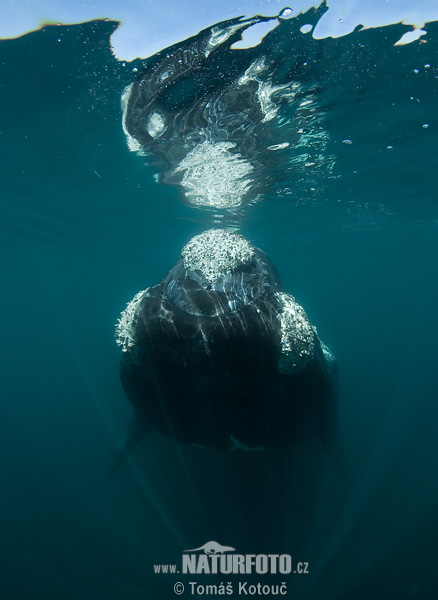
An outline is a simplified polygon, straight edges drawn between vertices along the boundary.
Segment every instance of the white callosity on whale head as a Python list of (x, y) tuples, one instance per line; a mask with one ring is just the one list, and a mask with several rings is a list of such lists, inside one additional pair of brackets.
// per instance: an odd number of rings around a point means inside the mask
[(299, 371), (303, 369), (313, 355), (315, 350), (315, 331), (308, 318), (304, 310), (295, 300), (291, 295), (281, 292), (276, 295), (282, 308), (277, 318), (279, 319), (281, 327), (281, 355), (277, 365), (281, 373), (287, 374)]
[(148, 288), (137, 293), (131, 301), (127, 305), (126, 309), (121, 314), (115, 327), (115, 336), (117, 345), (121, 347), (122, 352), (127, 352), (133, 349), (136, 345), (135, 326), (137, 316), (141, 301), (150, 288)]
[(254, 250), (251, 244), (241, 235), (221, 229), (212, 229), (192, 238), (188, 244), (183, 248), (181, 255), (186, 269), (197, 270), (201, 272), (204, 277), (210, 281), (214, 281), (221, 276), (234, 271), (238, 268), (248, 264), (254, 259)]

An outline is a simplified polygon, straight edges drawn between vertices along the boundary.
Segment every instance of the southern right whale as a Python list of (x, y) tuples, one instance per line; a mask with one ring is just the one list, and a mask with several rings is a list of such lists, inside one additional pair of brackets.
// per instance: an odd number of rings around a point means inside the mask
[(194, 237), (182, 250), (181, 257), (161, 283), (138, 293), (123, 312), (116, 327), (116, 340), (122, 351), (120, 374), (124, 390), (135, 410), (131, 432), (113, 466), (117, 466), (125, 453), (149, 432), (155, 430), (178, 441), (216, 450), (261, 450), (289, 445), (315, 434), (326, 444), (333, 433), (333, 423), (336, 410), (337, 375), (336, 362), (331, 352), (322, 342), (304, 310), (292, 296), (284, 291), (277, 271), (266, 255), (240, 235), (221, 229), (213, 229)]

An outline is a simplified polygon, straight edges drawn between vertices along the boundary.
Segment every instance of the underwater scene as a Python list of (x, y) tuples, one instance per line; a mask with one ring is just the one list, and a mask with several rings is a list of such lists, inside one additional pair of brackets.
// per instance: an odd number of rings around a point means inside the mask
[[(109, 17), (55, 22), (0, 39), (0, 180), (3, 341), (0, 385), (1, 539), (0, 598), (8, 600), (166, 600), (177, 597), (289, 598), (295, 600), (431, 600), (437, 597), (438, 476), (437, 277), (438, 251), (438, 20), (375, 23), (340, 35), (317, 36), (332, 3), (316, 4), (302, 11), (278, 4), (270, 17), (238, 6), (221, 19), (190, 3), (180, 28), (198, 12), (208, 23), (142, 57), (123, 59), (115, 46), (120, 22)], [(257, 43), (242, 43), (253, 30), (260, 34)], [(178, 14), (169, 10), (169, 25), (178, 28)], [(151, 25), (167, 41), (163, 21)]]

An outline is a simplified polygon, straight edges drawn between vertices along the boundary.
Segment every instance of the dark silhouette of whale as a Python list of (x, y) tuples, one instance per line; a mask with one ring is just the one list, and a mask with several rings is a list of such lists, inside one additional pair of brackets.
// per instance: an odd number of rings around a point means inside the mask
[(131, 429), (111, 470), (119, 464), (124, 454), (149, 432), (155, 430), (181, 442), (218, 450), (260, 450), (287, 445), (315, 434), (325, 443), (329, 441), (335, 411), (337, 380), (335, 360), (330, 351), (319, 339), (303, 308), (283, 290), (275, 267), (262, 251), (254, 247), (240, 235), (218, 229), (207, 231), (194, 238), (184, 247), (180, 259), (162, 282), (137, 294), (122, 314), (116, 329), (116, 339), (122, 350), (120, 374), (124, 390), (135, 409)]
[(235, 548), (226, 546), (223, 546), (218, 543), (214, 541), (210, 541), (198, 548), (188, 550), (184, 550), (184, 552), (195, 552), (203, 549), (205, 554), (222, 554), (225, 552), (230, 552), (235, 551)]

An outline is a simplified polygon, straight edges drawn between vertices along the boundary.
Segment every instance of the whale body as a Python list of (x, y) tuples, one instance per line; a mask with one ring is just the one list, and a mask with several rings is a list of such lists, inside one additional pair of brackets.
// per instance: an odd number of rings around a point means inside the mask
[(124, 311), (116, 327), (116, 339), (122, 350), (120, 373), (123, 388), (135, 410), (132, 429), (124, 444), (124, 450), (133, 446), (149, 431), (155, 430), (180, 442), (217, 450), (262, 450), (291, 444), (315, 434), (323, 440), (327, 438), (335, 411), (336, 395), (336, 364), (333, 355), (321, 341), (303, 309), (292, 296), (284, 292), (277, 271), (266, 255), (238, 234), (215, 228), (193, 238), (183, 249), (181, 257), (162, 282), (137, 294)]

